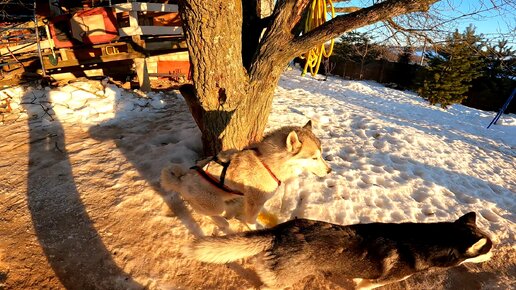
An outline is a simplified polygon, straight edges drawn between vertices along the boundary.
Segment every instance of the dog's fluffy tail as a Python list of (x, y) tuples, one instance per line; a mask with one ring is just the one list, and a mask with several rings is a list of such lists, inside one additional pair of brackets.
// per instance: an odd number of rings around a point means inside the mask
[(262, 231), (256, 231), (254, 232), (250, 232), (225, 236), (215, 237), (205, 237), (194, 240), (185, 250), (185, 254), (200, 261), (204, 262), (222, 264), (231, 262), (243, 258), (254, 256), (264, 251), (272, 246), (273, 235), (269, 235)]
[(181, 166), (176, 164), (172, 164), (162, 169), (160, 179), (161, 186), (166, 190), (168, 191), (172, 191), (179, 192), (179, 188), (180, 180), (181, 177), (186, 174), (186, 172)]

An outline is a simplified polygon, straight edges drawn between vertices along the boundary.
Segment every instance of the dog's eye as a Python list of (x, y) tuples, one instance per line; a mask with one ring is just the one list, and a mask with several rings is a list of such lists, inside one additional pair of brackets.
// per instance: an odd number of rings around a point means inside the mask
[(312, 158), (314, 160), (318, 160), (319, 157), (317, 156)]

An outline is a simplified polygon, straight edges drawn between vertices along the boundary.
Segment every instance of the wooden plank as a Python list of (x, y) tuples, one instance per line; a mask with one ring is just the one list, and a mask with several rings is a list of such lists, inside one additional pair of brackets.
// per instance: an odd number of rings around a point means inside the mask
[[(38, 44), (35, 43), (31, 44), (25, 44), (13, 46), (10, 46), (9, 48), (13, 54), (17, 54), (29, 52), (33, 52), (37, 51), (37, 45)], [(10, 53), (8, 49), (4, 47), (0, 49), (0, 56), (6, 55), (10, 55)], [(45, 42), (41, 42), (41, 49), (46, 49), (51, 48), (46, 40)]]
[(59, 50), (61, 57), (61, 59), (64, 61), (68, 61), (69, 59), (68, 60), (67, 50), (62, 48), (60, 49)]
[(159, 61), (189, 61), (189, 56), (188, 51), (181, 51), (179, 52), (175, 52), (157, 55), (155, 56), (149, 57), (149, 59), (156, 59)]
[(127, 27), (119, 28), (119, 35), (122, 37), (126, 36), (143, 35), (182, 35), (183, 31), (182, 27), (176, 26), (138, 26), (136, 27)]
[(143, 47), (147, 50), (159, 50), (180, 49), (186, 49), (187, 47), (186, 43), (183, 39), (182, 41), (157, 41), (159, 42), (150, 41), (144, 42)]
[(151, 90), (150, 83), (149, 72), (145, 58), (135, 58), (134, 61), (136, 68), (136, 70), (140, 87), (140, 90), (147, 92)]
[(92, 57), (94, 58), (80, 60), (74, 59), (70, 59), (66, 61), (60, 60), (58, 64), (54, 66), (49, 62), (48, 58), (44, 58), (45, 67), (47, 70), (52, 69), (67, 67), (85, 65), (107, 62), (125, 60), (139, 58), (143, 57), (144, 55), (140, 53), (136, 52), (128, 52), (126, 53), (120, 53), (113, 55), (108, 55), (97, 57)]
[(163, 12), (178, 12), (178, 5), (174, 4), (147, 3), (139, 2), (134, 2), (130, 3), (126, 3), (116, 4), (112, 6), (115, 10), (116, 13), (132, 11), (140, 11)]

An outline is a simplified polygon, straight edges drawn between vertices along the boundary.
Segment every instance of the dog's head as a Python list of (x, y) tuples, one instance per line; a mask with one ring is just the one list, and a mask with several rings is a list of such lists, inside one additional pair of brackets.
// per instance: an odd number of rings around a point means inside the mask
[(285, 143), (287, 152), (291, 156), (287, 162), (294, 168), (297, 174), (301, 173), (302, 171), (306, 170), (320, 177), (322, 177), (331, 172), (331, 168), (322, 156), (322, 149), (320, 140), (316, 137), (312, 131), (311, 120), (304, 127), (295, 129), (289, 132), (286, 138)]
[(443, 266), (451, 266), (461, 264), (465, 262), (470, 262), (477, 263), (489, 260), (492, 254), (491, 251), (493, 244), (489, 237), (476, 226), (476, 215), (474, 212), (470, 212), (461, 217), (453, 223), (448, 223), (450, 227), (443, 227), (439, 234), (436, 238), (442, 242), (447, 250), (441, 255), (436, 254), (434, 261)]
[(462, 237), (463, 243), (460, 244), (459, 251), (463, 258), (465, 258), (464, 262), (472, 262), (476, 263), (489, 260), (491, 256), (492, 242), (487, 235), (478, 228), (476, 224), (476, 215), (474, 212), (470, 212), (461, 217), (453, 223), (457, 226), (458, 234)]

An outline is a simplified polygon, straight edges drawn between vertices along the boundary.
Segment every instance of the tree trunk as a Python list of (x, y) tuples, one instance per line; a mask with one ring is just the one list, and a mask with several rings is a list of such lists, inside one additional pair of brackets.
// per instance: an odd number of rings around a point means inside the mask
[[(288, 62), (288, 56), (275, 53), (280, 42), (275, 41), (282, 38), (277, 33), (264, 36), (274, 39), (261, 47), (262, 54), (258, 57), (253, 57), (253, 61), (249, 61), (248, 50), (255, 51), (259, 45), (258, 41), (246, 41), (246, 54), (242, 50), (242, 26), (234, 24), (243, 22), (242, 4), (238, 0), (220, 1), (183, 1), (180, 6), (192, 67), (192, 78), (194, 86), (186, 86), (181, 89), (196, 122), (201, 131), (204, 154), (209, 155), (231, 148), (241, 149), (253, 142), (261, 140), (272, 105), (272, 97), (281, 73)], [(254, 37), (260, 37), (257, 32)], [(289, 42), (284, 40), (284, 44)]]
[[(227, 1), (183, 1), (180, 6), (180, 11), (188, 45), (191, 65), (192, 79), (195, 86), (188, 92), (190, 96), (186, 98), (194, 118), (202, 133), (202, 137), (205, 154), (211, 154), (227, 148), (240, 147), (244, 140), (254, 133), (247, 121), (247, 115), (242, 113), (241, 96), (246, 94), (248, 90), (248, 77), (242, 62), (242, 27), (234, 24), (242, 22), (242, 7), (239, 1), (229, 0)], [(182, 89), (184, 96), (187, 90)]]
[[(236, 109), (229, 111), (223, 110), (211, 111), (207, 111), (198, 103), (193, 86), (183, 86), (180, 90), (187, 102), (193, 117), (202, 133), (203, 152), (205, 156), (210, 156), (222, 150), (232, 149), (242, 149), (251, 143), (259, 141), (262, 139), (264, 131), (271, 108), (274, 90), (274, 86), (269, 86), (265, 87), (258, 93), (258, 87), (253, 88), (246, 84), (246, 91), (249, 96), (255, 96), (255, 98), (243, 98)], [(270, 82), (275, 82), (272, 78)]]

